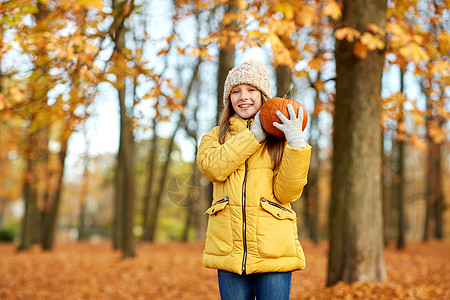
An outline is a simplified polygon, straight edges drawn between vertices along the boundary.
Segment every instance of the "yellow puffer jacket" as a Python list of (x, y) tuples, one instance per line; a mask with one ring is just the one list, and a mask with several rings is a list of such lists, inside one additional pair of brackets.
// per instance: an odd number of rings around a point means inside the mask
[(209, 216), (203, 260), (204, 267), (220, 269), (240, 274), (244, 272), (248, 274), (266, 272), (282, 272), (298, 270), (305, 268), (305, 257), (297, 233), (296, 215), (289, 204), (299, 198), (306, 183), (310, 160), (311, 148), (308, 144), (304, 149), (293, 148), (286, 144), (281, 164), (277, 170), (273, 170), (274, 165), (267, 151), (263, 151), (263, 143), (259, 144), (254, 135), (250, 132), (251, 122), (232, 116), (230, 130), (223, 146), (218, 141), (219, 128), (215, 127), (208, 133), (203, 136), (198, 149), (197, 162), (199, 168), (206, 178), (214, 183), (214, 188), (212, 205), (206, 212)]

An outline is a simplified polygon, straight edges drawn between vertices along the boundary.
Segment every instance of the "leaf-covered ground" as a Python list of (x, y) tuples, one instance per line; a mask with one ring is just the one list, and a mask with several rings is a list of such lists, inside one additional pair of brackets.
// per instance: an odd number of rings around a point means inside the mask
[[(111, 243), (92, 244), (86, 243), (57, 245), (53, 252), (44, 252), (38, 246), (26, 253), (16, 253), (14, 244), (0, 244), (0, 299), (47, 299), (134, 299), (219, 299), (216, 278), (216, 271), (203, 268), (201, 264), (201, 254), (203, 245), (199, 243), (188, 243), (173, 242), (161, 244), (144, 244), (137, 246), (137, 258), (122, 260), (120, 252), (112, 250)], [(385, 283), (375, 283), (371, 282), (350, 284), (340, 283), (330, 288), (325, 288), (327, 257), (327, 243), (316, 245), (309, 242), (303, 243), (308, 262), (307, 270), (293, 273), (291, 299), (450, 299), (450, 242), (433, 241), (426, 244), (409, 242), (407, 250), (399, 251), (392, 247), (385, 250), (385, 256), (388, 279)]]

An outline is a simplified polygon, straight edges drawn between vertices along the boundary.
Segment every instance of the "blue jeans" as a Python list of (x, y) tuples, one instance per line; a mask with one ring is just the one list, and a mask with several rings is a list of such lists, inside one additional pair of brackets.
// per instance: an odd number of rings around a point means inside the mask
[(291, 287), (291, 272), (260, 273), (256, 273), (248, 275), (245, 274), (241, 275), (222, 270), (218, 270), (218, 280), (221, 300), (254, 300), (256, 295), (256, 300), (289, 300)]

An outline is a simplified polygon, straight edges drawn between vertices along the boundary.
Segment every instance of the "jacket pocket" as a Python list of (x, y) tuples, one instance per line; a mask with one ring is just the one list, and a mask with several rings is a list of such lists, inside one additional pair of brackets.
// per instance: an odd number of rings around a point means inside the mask
[(229, 205), (229, 199), (225, 197), (215, 203), (204, 213), (209, 215), (204, 252), (208, 254), (219, 255), (225, 255), (229, 254), (232, 250), (233, 246), (233, 240), (231, 222), (231, 217)]
[(266, 258), (293, 257), (297, 256), (296, 250), (295, 237), (296, 216), (295, 212), (277, 203), (261, 198), (260, 204), (262, 209), (259, 209), (257, 235), (257, 240), (258, 250), (261, 257)]

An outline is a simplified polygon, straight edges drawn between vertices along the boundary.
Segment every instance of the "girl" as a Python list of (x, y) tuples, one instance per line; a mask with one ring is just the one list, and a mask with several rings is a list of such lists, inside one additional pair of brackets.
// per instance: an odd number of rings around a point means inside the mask
[(209, 216), (203, 259), (203, 263), (205, 267), (218, 269), (218, 278), (220, 294), (223, 300), (256, 299), (289, 299), (291, 283), (291, 271), (303, 269), (305, 265), (305, 259), (297, 234), (296, 215), (289, 204), (299, 198), (306, 183), (310, 159), (311, 147), (305, 143), (302, 131), (302, 108), (295, 117), (292, 106), (288, 106), (290, 120), (277, 111), (280, 122), (273, 125), (285, 133), (285, 138), (270, 137), (262, 128), (259, 117), (259, 111), (263, 103), (271, 97), (270, 82), (264, 65), (251, 59), (232, 69), (228, 74), (224, 89), (224, 106), (219, 125), (203, 136), (198, 149), (197, 162), (200, 170), (206, 178), (214, 183), (212, 206), (206, 211)]

